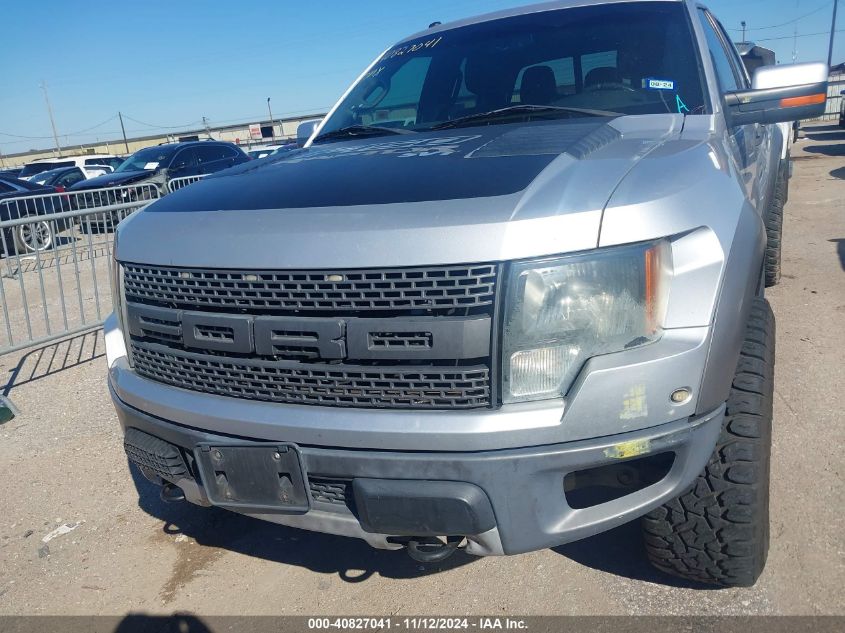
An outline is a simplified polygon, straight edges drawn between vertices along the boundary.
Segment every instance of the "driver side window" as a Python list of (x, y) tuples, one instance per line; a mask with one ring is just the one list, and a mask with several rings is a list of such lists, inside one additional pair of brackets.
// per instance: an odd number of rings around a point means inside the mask
[(85, 178), (82, 172), (78, 170), (74, 170), (61, 178), (58, 183), (61, 186), (68, 188), (74, 184), (81, 181)]
[(191, 168), (195, 165), (196, 161), (195, 162), (194, 151), (191, 149), (183, 149), (176, 154), (171, 162), (170, 167), (171, 170), (179, 171)]

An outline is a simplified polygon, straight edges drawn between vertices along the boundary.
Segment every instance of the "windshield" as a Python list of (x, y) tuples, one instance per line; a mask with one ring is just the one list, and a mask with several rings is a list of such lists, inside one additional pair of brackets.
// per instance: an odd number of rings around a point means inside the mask
[(57, 179), (62, 175), (67, 172), (67, 168), (60, 168), (42, 172), (31, 178), (30, 182), (41, 184), (52, 184), (53, 181)]
[(152, 147), (138, 151), (123, 162), (114, 172), (144, 171), (154, 171), (160, 167), (166, 166), (175, 151), (174, 147)]
[(70, 167), (76, 164), (72, 161), (59, 161), (55, 162), (41, 162), (28, 164), (24, 167), (19, 175), (19, 178), (28, 177), (50, 170), (65, 167)]
[[(682, 3), (637, 2), (544, 11), (457, 28), (401, 44), (387, 51), (355, 86), (322, 128), (320, 136), (357, 125), (419, 132), (470, 116), (469, 124), (484, 125), (531, 117), (572, 117), (621, 114), (694, 113), (705, 111), (699, 61), (695, 52), (689, 19)], [(509, 107), (508, 116), (474, 117)], [(536, 109), (513, 107), (542, 105), (543, 115)]]

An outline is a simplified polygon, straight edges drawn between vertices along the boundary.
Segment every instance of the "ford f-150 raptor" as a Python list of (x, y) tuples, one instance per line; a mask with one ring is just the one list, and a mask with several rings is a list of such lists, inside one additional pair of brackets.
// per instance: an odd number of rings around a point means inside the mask
[(475, 555), (516, 554), (582, 539), (641, 517), (648, 556), (660, 570), (698, 581), (734, 586), (754, 584), (765, 564), (769, 538), (768, 508), (775, 320), (763, 293), (776, 262), (766, 260), (768, 220), (781, 206), (784, 174), (777, 123), (817, 116), (824, 107), (828, 69), (822, 63), (758, 68), (750, 79), (725, 31), (709, 11), (690, 0), (563, 0), (430, 27), (380, 54), (320, 123), (303, 127), (304, 147), (211, 176), (133, 213), (117, 230), (113, 270), (115, 309), (105, 325), (110, 384), (129, 460), (161, 488), (163, 498), (221, 507), (288, 526), (364, 539), (377, 548), (404, 549), (419, 560), (439, 560), (460, 547)]

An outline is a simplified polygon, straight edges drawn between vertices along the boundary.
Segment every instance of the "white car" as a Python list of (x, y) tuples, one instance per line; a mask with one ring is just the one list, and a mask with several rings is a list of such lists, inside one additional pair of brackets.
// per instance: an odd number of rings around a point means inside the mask
[(116, 155), (108, 154), (88, 154), (83, 156), (77, 156), (43, 159), (39, 159), (25, 165), (19, 176), (20, 180), (28, 180), (37, 174), (50, 170), (66, 167), (82, 167), (99, 166), (108, 167), (114, 170), (122, 163), (124, 159)]
[(273, 144), (271, 145), (265, 145), (252, 147), (246, 150), (246, 153), (253, 159), (258, 159), (263, 158), (272, 154), (286, 145), (278, 144)]
[(75, 166), (58, 168), (42, 172), (35, 175), (30, 178), (30, 182), (38, 184), (54, 186), (63, 190), (69, 188), (78, 182), (105, 175), (112, 172), (111, 166), (93, 166), (81, 167)]

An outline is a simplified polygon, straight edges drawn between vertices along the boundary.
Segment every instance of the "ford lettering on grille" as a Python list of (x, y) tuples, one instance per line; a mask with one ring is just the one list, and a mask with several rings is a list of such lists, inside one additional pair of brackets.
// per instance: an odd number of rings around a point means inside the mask
[(491, 320), (489, 316), (458, 317), (355, 318), (329, 318), (214, 314), (127, 303), (128, 326), (131, 336), (195, 350), (212, 351), (241, 356), (283, 357), (288, 356), (327, 361), (378, 359), (390, 360), (475, 359), (485, 357), (489, 352)]

